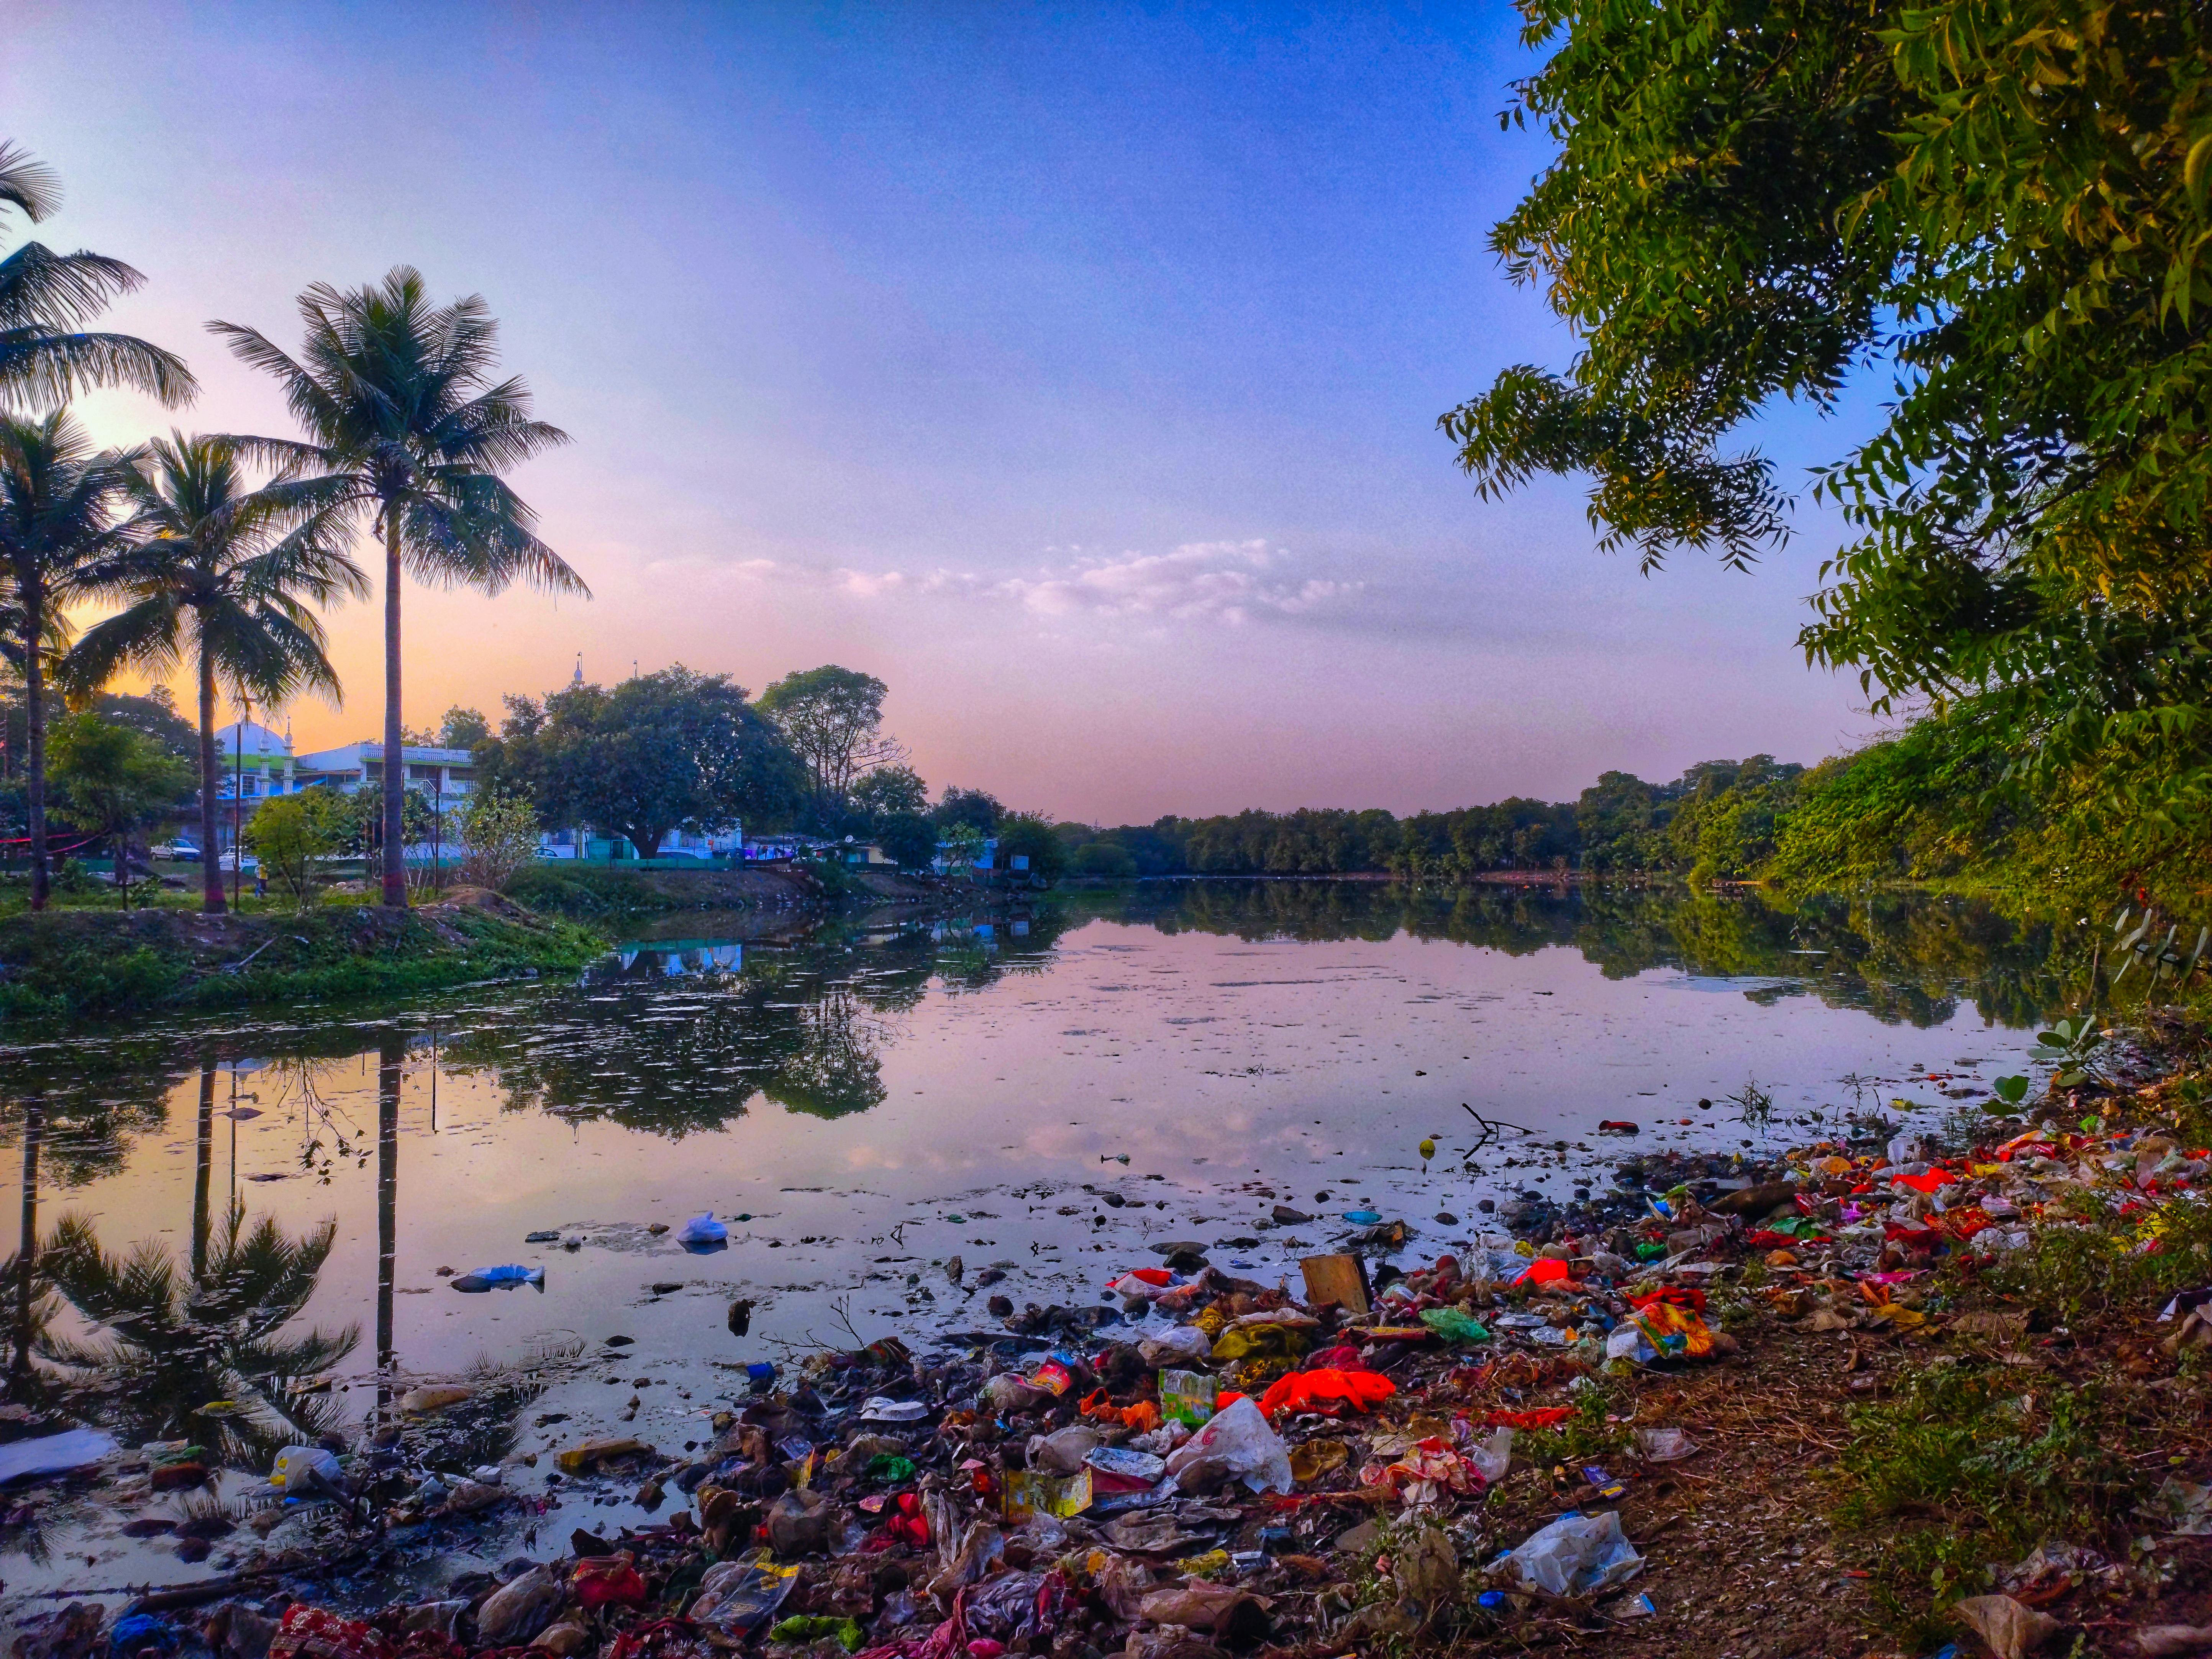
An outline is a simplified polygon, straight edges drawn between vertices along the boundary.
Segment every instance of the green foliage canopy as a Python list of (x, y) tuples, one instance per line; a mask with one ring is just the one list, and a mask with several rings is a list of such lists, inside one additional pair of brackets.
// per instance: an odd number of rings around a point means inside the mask
[(2011, 733), (2012, 777), (2100, 805), (2121, 837), (2186, 823), (2200, 847), (2212, 792), (2212, 589), (2203, 555), (2212, 517), (2212, 45), (2203, 9), (2151, 0), (2036, 0), (1997, 9), (1967, 1), (1521, 0), (1528, 40), (1552, 55), (1519, 88), (1519, 110), (1559, 141), (1559, 155), (1491, 240), (1516, 279), (1540, 284), (1582, 347), (1566, 374), (1520, 365), (1441, 421), (1480, 492), (1492, 495), (1545, 471), (1589, 476), (1589, 512), (1606, 548), (1636, 548), (1648, 567), (1683, 545), (1742, 566), (1785, 538), (1790, 501), (1766, 457), (1735, 445), (1744, 423), (1784, 399), (1832, 408), (1853, 376), (1886, 368), (1896, 387), (1881, 428), (1816, 471), (1815, 491), (1842, 504), (1851, 534), (1829, 561), (1802, 645), (1814, 661), (1857, 669), (1874, 701), (1980, 699), (1980, 716)]
[(610, 690), (593, 684), (565, 689), (542, 700), (509, 696), (500, 735), (478, 749), (479, 776), (486, 783), (527, 794), (549, 825), (583, 823), (628, 838), (642, 858), (653, 858), (671, 830), (713, 832), (746, 817), (775, 821), (790, 813), (805, 795), (807, 775), (777, 729), (726, 676), (698, 674), (680, 665), (623, 681)]

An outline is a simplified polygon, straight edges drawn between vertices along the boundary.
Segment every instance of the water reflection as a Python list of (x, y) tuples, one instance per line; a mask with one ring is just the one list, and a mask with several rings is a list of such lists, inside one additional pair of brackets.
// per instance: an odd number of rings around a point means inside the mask
[(1070, 897), (1083, 915), (1173, 933), (1195, 931), (1256, 941), (1386, 940), (1400, 933), (1523, 955), (1553, 947), (1573, 948), (1612, 979), (1668, 968), (1698, 977), (1774, 981), (1735, 988), (1762, 1003), (1802, 995), (1923, 1029), (1946, 1023), (1966, 1000), (1985, 1019), (2021, 1026), (2061, 1012), (2082, 984), (2071, 941), (2048, 918), (2014, 916), (1976, 900), (1899, 893), (1854, 897), (1817, 896), (1793, 904), (1757, 891), (1614, 886), (1440, 890), (1377, 883), (1172, 883)]
[(41, 1247), (36, 1270), (88, 1328), (81, 1337), (47, 1326), (32, 1335), (37, 1358), (54, 1369), (56, 1388), (73, 1411), (118, 1433), (129, 1444), (179, 1438), (205, 1447), (227, 1465), (264, 1468), (278, 1449), (308, 1440), (336, 1422), (325, 1376), (358, 1346), (359, 1329), (287, 1331), (313, 1295), (337, 1233), (334, 1220), (294, 1238), (267, 1217), (251, 1222), (243, 1204), (233, 1204), (205, 1236), (195, 1226), (193, 1259), (184, 1267), (161, 1245), (145, 1241), (119, 1257), (104, 1249), (91, 1224), (81, 1216), (63, 1217)]

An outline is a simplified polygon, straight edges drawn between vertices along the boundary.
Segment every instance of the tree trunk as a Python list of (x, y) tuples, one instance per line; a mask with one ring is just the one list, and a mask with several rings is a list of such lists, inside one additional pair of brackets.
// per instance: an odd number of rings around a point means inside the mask
[(405, 786), (402, 714), (400, 531), (396, 504), (387, 503), (385, 514), (386, 552), (386, 699), (382, 774), (383, 865), (382, 872), (382, 904), (404, 909), (407, 905), (404, 864), (404, 792)]
[(223, 915), (226, 907), (216, 850), (218, 830), (217, 789), (220, 775), (214, 723), (215, 701), (214, 661), (203, 643), (198, 660), (198, 736), (200, 782), (199, 832), (203, 878), (203, 911), (210, 915)]
[(37, 1262), (37, 1203), (39, 1162), (44, 1128), (43, 1098), (33, 1094), (26, 1103), (23, 1133), (21, 1224), (17, 1271), (15, 1345), (10, 1373), (10, 1394), (21, 1402), (30, 1383), (30, 1352)]
[(398, 1127), (405, 1037), (388, 1030), (380, 1038), (379, 1057), (378, 1276), (376, 1299), (377, 1394), (378, 1420), (380, 1424), (389, 1413), (395, 1354), (394, 1312)]
[(640, 860), (657, 858), (660, 844), (669, 832), (665, 828), (639, 827), (625, 829), (623, 833), (631, 842)]
[(43, 665), (39, 653), (43, 631), (43, 596), (35, 580), (21, 591), (25, 620), (25, 700), (27, 730), (27, 812), (31, 864), (30, 909), (40, 912), (47, 907), (50, 895), (46, 813), (46, 733)]
[(191, 1255), (192, 1283), (196, 1285), (204, 1283), (210, 1227), (210, 1201), (212, 1159), (212, 1127), (216, 1094), (216, 1071), (204, 1060), (200, 1071)]

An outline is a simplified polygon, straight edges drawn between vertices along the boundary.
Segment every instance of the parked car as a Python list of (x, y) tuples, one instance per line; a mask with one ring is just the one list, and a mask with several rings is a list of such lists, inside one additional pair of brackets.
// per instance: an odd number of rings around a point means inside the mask
[(239, 854), (234, 849), (222, 853), (218, 862), (218, 868), (224, 872), (252, 873), (258, 870), (258, 858), (250, 853), (244, 854), (242, 863)]
[(199, 862), (202, 857), (200, 850), (193, 844), (179, 842), (154, 845), (149, 850), (151, 858), (177, 862)]

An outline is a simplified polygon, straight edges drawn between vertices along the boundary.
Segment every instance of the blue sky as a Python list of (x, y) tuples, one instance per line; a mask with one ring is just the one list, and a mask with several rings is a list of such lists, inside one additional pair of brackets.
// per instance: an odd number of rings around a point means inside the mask
[[(282, 406), (199, 329), (219, 316), (294, 339), (293, 297), (310, 281), (357, 283), (410, 261), (443, 294), (482, 293), (502, 321), (507, 358), (575, 442), (517, 475), (553, 541), (594, 586), (593, 602), (410, 593), (408, 719), (563, 681), (682, 661), (759, 687), (787, 670), (835, 659), (890, 682), (892, 723), (926, 774), (1067, 817), (1116, 820), (1261, 805), (1449, 806), (1515, 793), (1569, 797), (1606, 767), (1668, 776), (1695, 759), (1765, 750), (1809, 762), (1867, 730), (1854, 683), (1807, 670), (1791, 641), (1832, 527), (1810, 517), (1795, 547), (1747, 578), (1684, 557), (1657, 580), (1596, 552), (1571, 481), (1478, 503), (1433, 422), (1509, 362), (1565, 362), (1571, 345), (1533, 294), (1507, 285), (1483, 239), (1545, 159), (1540, 139), (1498, 129), (1510, 79), (1529, 68), (1505, 5), (1311, 11), (1278, 8), (52, 5), (18, 3), (0, 70), (0, 130), (62, 170), (70, 199), (41, 237), (128, 258), (150, 278), (117, 320), (188, 353), (208, 387), (187, 425), (283, 430)], [(303, 743), (370, 732), (379, 700), (376, 607), (331, 618), (349, 705), (290, 711)], [(135, 399), (104, 394), (86, 412), (117, 441), (168, 423)], [(1796, 468), (1838, 436), (1793, 420), (1766, 436)]]

